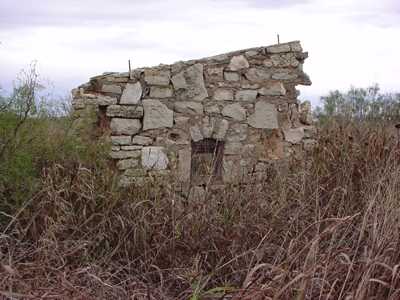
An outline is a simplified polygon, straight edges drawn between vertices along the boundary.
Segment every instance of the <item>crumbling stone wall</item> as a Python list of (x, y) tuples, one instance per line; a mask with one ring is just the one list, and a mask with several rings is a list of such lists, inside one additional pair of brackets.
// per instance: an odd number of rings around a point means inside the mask
[[(134, 70), (130, 73), (108, 73), (91, 78), (90, 82), (73, 91), (73, 106), (78, 124), (92, 121), (109, 133), (112, 146), (111, 156), (121, 173), (121, 186), (144, 181), (148, 176), (161, 175), (175, 175), (183, 183), (203, 184), (207, 180), (217, 183), (237, 182), (262, 172), (269, 162), (284, 159), (308, 149), (314, 144), (310, 134), (312, 128), (309, 104), (298, 105), (296, 85), (311, 85), (310, 80), (301, 67), (308, 54), (303, 52), (299, 41), (243, 50), (207, 58)], [(96, 118), (92, 119), (94, 110)]]

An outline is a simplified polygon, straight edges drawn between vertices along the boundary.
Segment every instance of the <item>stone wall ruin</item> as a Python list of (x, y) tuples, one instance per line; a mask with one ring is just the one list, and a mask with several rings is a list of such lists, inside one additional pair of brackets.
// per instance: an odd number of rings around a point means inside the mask
[(147, 68), (134, 69), (131, 73), (108, 73), (91, 78), (89, 82), (73, 90), (73, 105), (77, 124), (87, 121), (94, 112), (94, 123), (110, 136), (112, 147), (110, 155), (120, 172), (120, 183), (124, 186), (145, 181), (149, 176), (174, 175), (183, 184), (227, 183), (238, 182), (263, 171), (269, 162), (282, 160), (311, 147), (314, 142), (310, 134), (312, 130), (309, 104), (298, 104), (296, 85), (310, 85), (311, 81), (303, 71), (303, 63), (308, 55), (302, 48), (299, 41), (243, 50), (206, 58)]

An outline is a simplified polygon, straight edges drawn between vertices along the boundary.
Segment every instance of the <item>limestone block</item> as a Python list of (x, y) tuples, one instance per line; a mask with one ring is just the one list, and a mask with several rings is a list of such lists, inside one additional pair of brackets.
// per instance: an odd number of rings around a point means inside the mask
[(174, 110), (177, 112), (192, 115), (201, 115), (205, 112), (203, 110), (203, 106), (201, 103), (192, 101), (177, 101), (176, 103), (175, 101)]
[(117, 98), (113, 97), (100, 95), (96, 95), (96, 96), (93, 100), (89, 101), (86, 102), (90, 103), (97, 104), (97, 105), (102, 106), (112, 105), (117, 103)]
[(162, 147), (151, 146), (147, 147), (143, 147), (142, 152), (141, 158), (142, 166), (146, 169), (159, 170), (163, 170), (167, 169), (169, 162), (167, 155), (164, 152), (164, 148)]
[(274, 64), (273, 64), (272, 60), (268, 58), (269, 59), (266, 59), (263, 61), (263, 65), (268, 68), (273, 67)]
[(133, 118), (139, 118), (143, 117), (143, 107), (139, 106), (127, 106), (115, 105), (111, 105), (109, 106), (108, 106), (106, 111), (106, 115), (110, 117)]
[(211, 138), (216, 124), (215, 122), (215, 118), (211, 118), (207, 116), (205, 116), (202, 120), (202, 124), (201, 131), (205, 139), (206, 138)]
[(212, 79), (219, 80), (223, 80), (223, 67), (212, 67), (207, 69), (207, 73)]
[(141, 128), (141, 124), (140, 120), (136, 119), (131, 119), (113, 118), (111, 121), (110, 126), (112, 133), (116, 135), (131, 135), (135, 134), (139, 132)]
[(143, 130), (145, 130), (168, 127), (169, 128), (173, 126), (173, 111), (169, 109), (166, 105), (160, 102), (159, 100), (148, 99), (143, 101), (144, 114), (143, 125)]
[(240, 79), (240, 75), (238, 73), (234, 72), (224, 72), (224, 79), (228, 81), (239, 81)]
[(253, 57), (258, 55), (259, 53), (259, 51), (255, 50), (249, 50), (245, 52), (245, 55), (248, 57)]
[(144, 147), (140, 145), (128, 145), (126, 146), (121, 146), (121, 150), (129, 151), (134, 150), (140, 150)]
[(296, 67), (299, 65), (299, 61), (296, 58), (295, 54), (293, 53), (288, 53), (284, 54), (279, 54), (271, 55), (270, 59), (274, 67)]
[(227, 155), (240, 155), (242, 151), (243, 145), (241, 142), (232, 142), (230, 143), (226, 143), (224, 149), (224, 154)]
[(122, 160), (119, 160), (116, 165), (119, 170), (124, 170), (134, 168), (138, 166), (138, 164), (139, 164), (137, 159), (126, 159)]
[(190, 130), (190, 133), (192, 141), (196, 142), (202, 140), (204, 138), (202, 133), (199, 127), (200, 126), (194, 125), (196, 126), (191, 126), (189, 130)]
[(258, 159), (261, 160), (274, 160), (283, 159), (284, 157), (284, 147), (282, 134), (280, 129), (273, 129), (265, 135), (263, 139), (263, 144), (260, 144), (258, 149), (260, 150), (258, 153)]
[(268, 84), (259, 90), (259, 92), (261, 95), (274, 96), (282, 96), (286, 94), (286, 90), (284, 86), (281, 82), (273, 82)]
[(175, 124), (175, 127), (182, 128), (186, 128), (188, 127), (188, 123), (190, 119), (189, 117), (181, 116), (175, 116), (174, 120)]
[(230, 62), (228, 68), (229, 69), (233, 71), (237, 71), (243, 69), (245, 69), (249, 67), (249, 64), (246, 58), (242, 55), (237, 55), (239, 56), (234, 56), (232, 57)]
[(300, 122), (303, 124), (307, 125), (311, 125), (313, 122), (312, 112), (311, 107), (311, 103), (308, 101), (304, 101), (304, 102), (300, 104)]
[(290, 72), (290, 70), (284, 69), (280, 69), (272, 75), (272, 79), (279, 80), (293, 80), (297, 78), (298, 76), (297, 74), (293, 73)]
[(240, 101), (255, 101), (257, 97), (258, 93), (258, 91), (256, 90), (241, 90), (237, 91), (235, 96), (235, 100)]
[(135, 136), (134, 136), (132, 140), (132, 144), (141, 145), (145, 146), (150, 145), (153, 143), (153, 139), (149, 137), (137, 135)]
[(191, 172), (191, 150), (190, 148), (186, 148), (178, 151), (178, 175), (179, 175), (178, 179), (182, 182), (186, 182), (190, 180)]
[(302, 52), (303, 50), (299, 41), (294, 42), (290, 43), (291, 51), (298, 52)]
[(121, 94), (122, 90), (120, 86), (119, 85), (111, 84), (103, 84), (102, 87), (101, 91), (104, 92), (110, 93)]
[(207, 114), (219, 114), (220, 112), (219, 106), (217, 105), (208, 105), (210, 106), (206, 106), (204, 109)]
[(130, 145), (132, 140), (131, 136), (121, 135), (123, 136), (111, 136), (111, 143), (114, 145)]
[(154, 86), (150, 88), (150, 97), (155, 98), (169, 98), (173, 96), (173, 90), (169, 87), (164, 87)]
[(192, 66), (191, 66), (179, 73), (172, 77), (172, 82), (175, 90), (183, 89), (182, 97), (184, 97), (189, 100), (201, 101), (208, 97), (207, 89), (205, 88), (203, 70), (203, 64), (198, 63)]
[(274, 53), (279, 53), (290, 52), (291, 50), (291, 49), (290, 45), (286, 44), (282, 44), (284, 45), (275, 45), (267, 47), (266, 48), (266, 52), (269, 53), (276, 54)]
[(274, 104), (268, 103), (264, 101), (258, 101), (255, 105), (255, 110), (254, 114), (250, 115), (247, 120), (248, 124), (251, 126), (255, 128), (265, 128), (269, 129), (278, 128), (278, 119), (276, 106)]
[(288, 129), (283, 131), (284, 135), (286, 141), (292, 143), (292, 144), (296, 144), (300, 142), (304, 137), (304, 128), (302, 127), (297, 127), (299, 128), (294, 128)]
[(170, 78), (171, 76), (170, 71), (166, 70), (165, 70), (146, 69), (144, 72), (145, 76), (144, 79), (146, 83), (150, 85), (163, 86), (168, 86), (170, 82)]
[(217, 140), (224, 140), (228, 131), (229, 127), (229, 123), (227, 120), (223, 119), (214, 119), (213, 123), (215, 124), (214, 129), (214, 133), (213, 131), (212, 137)]
[(222, 113), (222, 115), (226, 116), (238, 121), (242, 121), (246, 119), (246, 111), (240, 104), (236, 103), (234, 104), (227, 105), (223, 108)]
[(246, 139), (248, 135), (248, 125), (246, 124), (235, 123), (230, 126), (230, 128), (227, 133), (226, 140), (229, 142), (238, 142), (246, 140)]
[(186, 82), (185, 73), (186, 72), (182, 71), (181, 72), (172, 77), (171, 80), (173, 84), (175, 90), (184, 89), (188, 89), (188, 85), (190, 85)]
[(214, 91), (213, 99), (219, 101), (224, 101), (222, 100), (229, 101), (233, 100), (233, 92), (232, 90), (219, 88)]
[(260, 84), (256, 83), (252, 83), (244, 82), (241, 84), (241, 88), (244, 89), (258, 89), (260, 88)]
[(138, 158), (141, 156), (141, 152), (140, 150), (128, 151), (124, 151), (120, 150), (122, 151), (113, 151), (110, 153), (110, 157), (113, 159), (121, 159), (134, 158)]
[(267, 80), (271, 78), (271, 71), (265, 69), (259, 68), (250, 68), (246, 73), (245, 75), (248, 80), (254, 82), (262, 82)]
[(134, 105), (139, 103), (142, 95), (142, 87), (139, 81), (135, 83), (128, 83), (125, 88), (123, 92), (120, 100), (120, 104)]

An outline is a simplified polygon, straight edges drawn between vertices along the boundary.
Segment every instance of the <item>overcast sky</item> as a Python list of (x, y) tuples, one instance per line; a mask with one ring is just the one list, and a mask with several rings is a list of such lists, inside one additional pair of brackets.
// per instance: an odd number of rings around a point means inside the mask
[(356, 86), (367, 86), (373, 83), (379, 83), (384, 91), (400, 91), (400, 0), (197, 0), (13, 0), (0, 0), (0, 86), (8, 89), (19, 70), (26, 67), (32, 60), (37, 60), (41, 76), (52, 81), (55, 94), (65, 95), (74, 87), (85, 82), (92, 76), (108, 71), (127, 71), (129, 58), (134, 67), (149, 66), (189, 59), (199, 58), (245, 48), (274, 44), (278, 32), (282, 42), (301, 40), (304, 50), (310, 53), (303, 68), (313, 81), (312, 87), (301, 87), (302, 97), (314, 100), (333, 89), (346, 89), (352, 84)]

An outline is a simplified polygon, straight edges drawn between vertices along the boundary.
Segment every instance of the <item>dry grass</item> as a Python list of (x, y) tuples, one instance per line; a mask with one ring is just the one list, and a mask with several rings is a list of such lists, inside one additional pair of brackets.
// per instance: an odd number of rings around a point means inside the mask
[(191, 201), (173, 194), (168, 183), (121, 191), (116, 190), (114, 177), (104, 170), (86, 169), (82, 166), (68, 167), (57, 165), (43, 170), (42, 189), (13, 214), (1, 217), (8, 220), (0, 228), (0, 295), (7, 299), (255, 299), (400, 299), (399, 265), (400, 261), (400, 168), (397, 142), (383, 125), (345, 125), (331, 124), (320, 130), (319, 147), (310, 155), (308, 164), (298, 166), (288, 174), (281, 173), (272, 167), (262, 185), (237, 186), (227, 187), (224, 193), (209, 191), (205, 200)]

